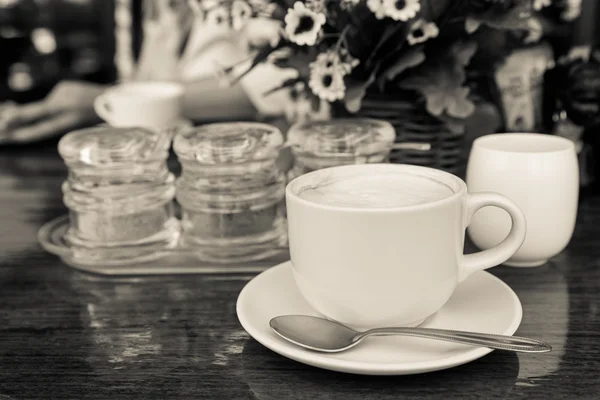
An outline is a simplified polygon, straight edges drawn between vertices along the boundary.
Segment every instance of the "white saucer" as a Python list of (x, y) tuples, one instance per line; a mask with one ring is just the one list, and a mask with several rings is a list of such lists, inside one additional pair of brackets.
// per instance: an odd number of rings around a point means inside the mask
[[(403, 375), (421, 373), (444, 369), (467, 363), (490, 353), (492, 349), (419, 338), (393, 336), (368, 338), (360, 345), (348, 351), (334, 354), (309, 351), (289, 343), (275, 334), (269, 326), (270, 319), (278, 315), (293, 314), (318, 315), (305, 301), (296, 287), (291, 268), (291, 262), (287, 261), (263, 272), (251, 280), (240, 293), (237, 302), (237, 314), (242, 327), (257, 341), (273, 351), (296, 361), (325, 369), (350, 373), (372, 375)], [(508, 335), (514, 334), (519, 326), (522, 318), (522, 306), (516, 294), (503, 281), (484, 271), (473, 275), (460, 285), (445, 306), (421, 326), (425, 327), (483, 332)]]

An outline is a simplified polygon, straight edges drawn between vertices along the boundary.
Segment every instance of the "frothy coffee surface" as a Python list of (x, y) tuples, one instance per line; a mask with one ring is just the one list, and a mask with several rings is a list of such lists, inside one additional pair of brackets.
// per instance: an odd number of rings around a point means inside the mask
[(312, 185), (307, 185), (298, 192), (299, 197), (312, 202), (320, 204), (341, 207), (351, 207), (374, 208), (411, 206), (433, 202), (449, 197), (454, 193), (450, 187), (433, 179), (421, 176), (407, 174), (389, 173), (391, 174), (364, 175), (341, 177), (330, 177)]

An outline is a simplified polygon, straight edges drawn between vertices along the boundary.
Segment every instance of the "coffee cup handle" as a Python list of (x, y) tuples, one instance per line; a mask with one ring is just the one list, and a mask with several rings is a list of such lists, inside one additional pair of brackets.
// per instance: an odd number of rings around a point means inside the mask
[(110, 105), (109, 96), (105, 93), (97, 96), (94, 101), (94, 110), (98, 116), (106, 122), (110, 123), (112, 118), (112, 109)]
[(466, 213), (467, 217), (466, 229), (476, 211), (487, 206), (493, 206), (498, 207), (508, 212), (512, 220), (512, 227), (507, 237), (495, 247), (478, 252), (473, 254), (463, 255), (460, 265), (459, 281), (462, 281), (475, 272), (496, 266), (505, 262), (517, 252), (525, 240), (526, 232), (526, 220), (524, 214), (516, 204), (506, 197), (497, 193), (487, 192), (468, 194), (467, 201), (467, 209)]

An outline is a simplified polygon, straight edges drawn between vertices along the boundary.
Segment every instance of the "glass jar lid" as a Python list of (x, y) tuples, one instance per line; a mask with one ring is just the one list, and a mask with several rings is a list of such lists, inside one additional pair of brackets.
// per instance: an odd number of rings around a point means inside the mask
[(395, 129), (389, 122), (381, 120), (362, 118), (348, 118), (323, 121), (312, 121), (295, 124), (289, 129), (287, 143), (295, 154), (303, 154), (321, 157), (344, 157), (360, 155), (370, 155), (389, 151), (395, 139)]
[(279, 151), (283, 144), (283, 136), (280, 130), (276, 127), (268, 124), (251, 122), (224, 122), (205, 125), (185, 130), (176, 136), (174, 142), (174, 150), (180, 159), (208, 165), (223, 164), (237, 164), (251, 161), (274, 160), (278, 157)]
[(100, 168), (109, 168), (117, 165), (143, 163), (167, 159), (170, 145), (170, 137), (145, 128), (118, 128), (107, 126), (97, 126), (99, 127), (88, 128), (71, 132), (62, 137), (58, 145), (58, 150), (65, 163), (92, 166)]

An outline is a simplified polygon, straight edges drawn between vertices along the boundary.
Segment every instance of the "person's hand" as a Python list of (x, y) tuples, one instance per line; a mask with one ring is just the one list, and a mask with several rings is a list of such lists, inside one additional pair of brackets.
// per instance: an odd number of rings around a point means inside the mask
[(43, 100), (21, 105), (12, 104), (0, 105), (0, 143), (27, 143), (53, 137), (74, 129), (95, 124), (101, 121), (93, 109), (94, 99), (103, 92), (105, 86), (79, 81), (64, 81), (57, 84), (53, 89)]

